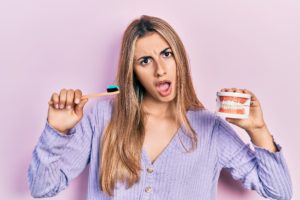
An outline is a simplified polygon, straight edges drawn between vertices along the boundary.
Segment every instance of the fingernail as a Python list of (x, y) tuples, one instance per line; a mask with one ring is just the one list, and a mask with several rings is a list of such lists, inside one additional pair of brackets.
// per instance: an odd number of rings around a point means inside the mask
[(55, 108), (58, 109), (59, 108), (58, 104), (55, 104)]
[(60, 106), (60, 109), (63, 109), (64, 107), (64, 105), (62, 103)]
[(67, 105), (66, 109), (67, 107), (67, 109), (71, 109), (71, 105)]
[(81, 101), (79, 99), (75, 99), (75, 103), (77, 104)]

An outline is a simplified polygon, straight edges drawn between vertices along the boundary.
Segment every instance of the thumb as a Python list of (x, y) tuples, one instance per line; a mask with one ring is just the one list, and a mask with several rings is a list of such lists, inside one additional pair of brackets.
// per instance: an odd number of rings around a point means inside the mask
[(79, 104), (75, 106), (75, 111), (76, 115), (81, 116), (83, 115), (83, 109), (85, 105), (88, 101), (88, 99), (83, 99)]
[(228, 122), (236, 125), (237, 124), (241, 121), (241, 119), (229, 118), (224, 119)]
[(244, 120), (246, 119), (242, 119), (230, 118), (226, 118), (226, 121), (243, 129), (244, 129)]
[(232, 123), (232, 119), (230, 118), (225, 118), (226, 121)]

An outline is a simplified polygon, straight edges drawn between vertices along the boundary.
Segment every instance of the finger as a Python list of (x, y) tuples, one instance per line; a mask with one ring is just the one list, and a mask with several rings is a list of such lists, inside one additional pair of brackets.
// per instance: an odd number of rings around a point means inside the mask
[(73, 89), (69, 89), (67, 92), (66, 105), (66, 107), (67, 109), (71, 109), (72, 108), (74, 104), (73, 105), (74, 97), (74, 90)]
[(59, 97), (57, 93), (53, 93), (51, 96), (51, 98), (49, 102), (48, 101), (49, 105), (52, 105), (50, 106), (55, 107), (57, 109), (60, 107), (58, 105), (59, 101)]
[(66, 89), (62, 89), (60, 92), (59, 99), (59, 108), (62, 109), (65, 107), (67, 95), (67, 90)]
[(241, 122), (242, 119), (238, 119), (234, 118), (226, 117), (225, 120), (233, 124), (237, 124)]
[(82, 91), (78, 89), (76, 89), (75, 92), (75, 97), (74, 102), (75, 104), (79, 104), (82, 96)]
[(244, 93), (250, 94), (251, 96), (251, 100), (254, 101), (258, 101), (258, 100), (255, 94), (249, 90), (245, 89), (244, 88)]
[(84, 115), (83, 114), (83, 109), (85, 105), (88, 101), (88, 99), (85, 99), (81, 100), (79, 104), (75, 106), (75, 113), (80, 116)]
[(235, 88), (235, 92), (239, 93), (243, 93), (243, 90), (238, 88)]
[(244, 88), (244, 92), (251, 95), (251, 100), (250, 105), (254, 107), (256, 107), (260, 106), (260, 103), (258, 99), (254, 93), (249, 90), (245, 89)]
[(232, 88), (233, 93), (234, 92), (237, 92), (238, 88)]
[(231, 118), (226, 117), (225, 120), (231, 123), (233, 123), (233, 119)]
[(229, 88), (228, 87), (227, 92), (234, 92), (235, 88)]
[(243, 89), (244, 93), (249, 94), (252, 96), (255, 96), (254, 93), (247, 89)]

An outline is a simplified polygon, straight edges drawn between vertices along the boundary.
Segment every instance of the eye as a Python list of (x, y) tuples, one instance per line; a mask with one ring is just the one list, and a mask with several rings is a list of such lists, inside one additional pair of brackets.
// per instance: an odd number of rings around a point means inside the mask
[(173, 53), (169, 51), (163, 53), (164, 57), (169, 57), (173, 55)]
[(148, 65), (146, 64), (150, 63), (150, 58), (144, 58), (141, 62), (140, 60), (140, 64), (143, 65)]

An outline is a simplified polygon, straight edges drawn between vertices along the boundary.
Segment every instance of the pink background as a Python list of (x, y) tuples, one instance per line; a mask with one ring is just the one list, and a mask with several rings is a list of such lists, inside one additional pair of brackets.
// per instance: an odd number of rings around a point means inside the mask
[[(177, 1), (172, 0), (132, 1), (116, 1), (40, 0), (32, 0), (24, 1), (10, 0), (0, 2), (0, 26), (1, 105), (0, 120), (1, 124), (0, 147), (0, 199), (25, 200), (31, 199), (26, 182), (26, 173), (33, 149), (44, 126), (47, 112), (47, 102), (53, 92), (64, 88), (80, 88), (86, 93), (103, 91), (107, 85), (113, 82), (115, 74), (122, 33), (131, 20), (143, 14), (158, 16), (166, 20), (175, 28), (185, 44), (191, 61), (193, 79), (198, 96), (208, 109), (215, 111), (215, 93), (223, 87), (232, 87), (247, 88), (255, 92), (261, 102), (266, 121), (275, 138), (283, 147), (283, 151), (289, 167), (293, 182), (294, 194), (293, 199), (300, 199), (299, 158), (300, 151), (299, 117), (300, 82), (299, 78), (300, 56), (300, 1), (259, 0), (243, 1), (237, 0), (217, 1), (213, 0)], [(235, 200), (239, 199), (252, 200), (263, 199), (254, 192), (244, 190), (226, 174), (222, 174), (218, 190), (218, 200)], [(75, 200), (85, 199), (87, 170), (67, 188), (52, 200), (70, 199)], [(236, 128), (240, 136), (247, 142), (249, 137), (241, 130)]]

